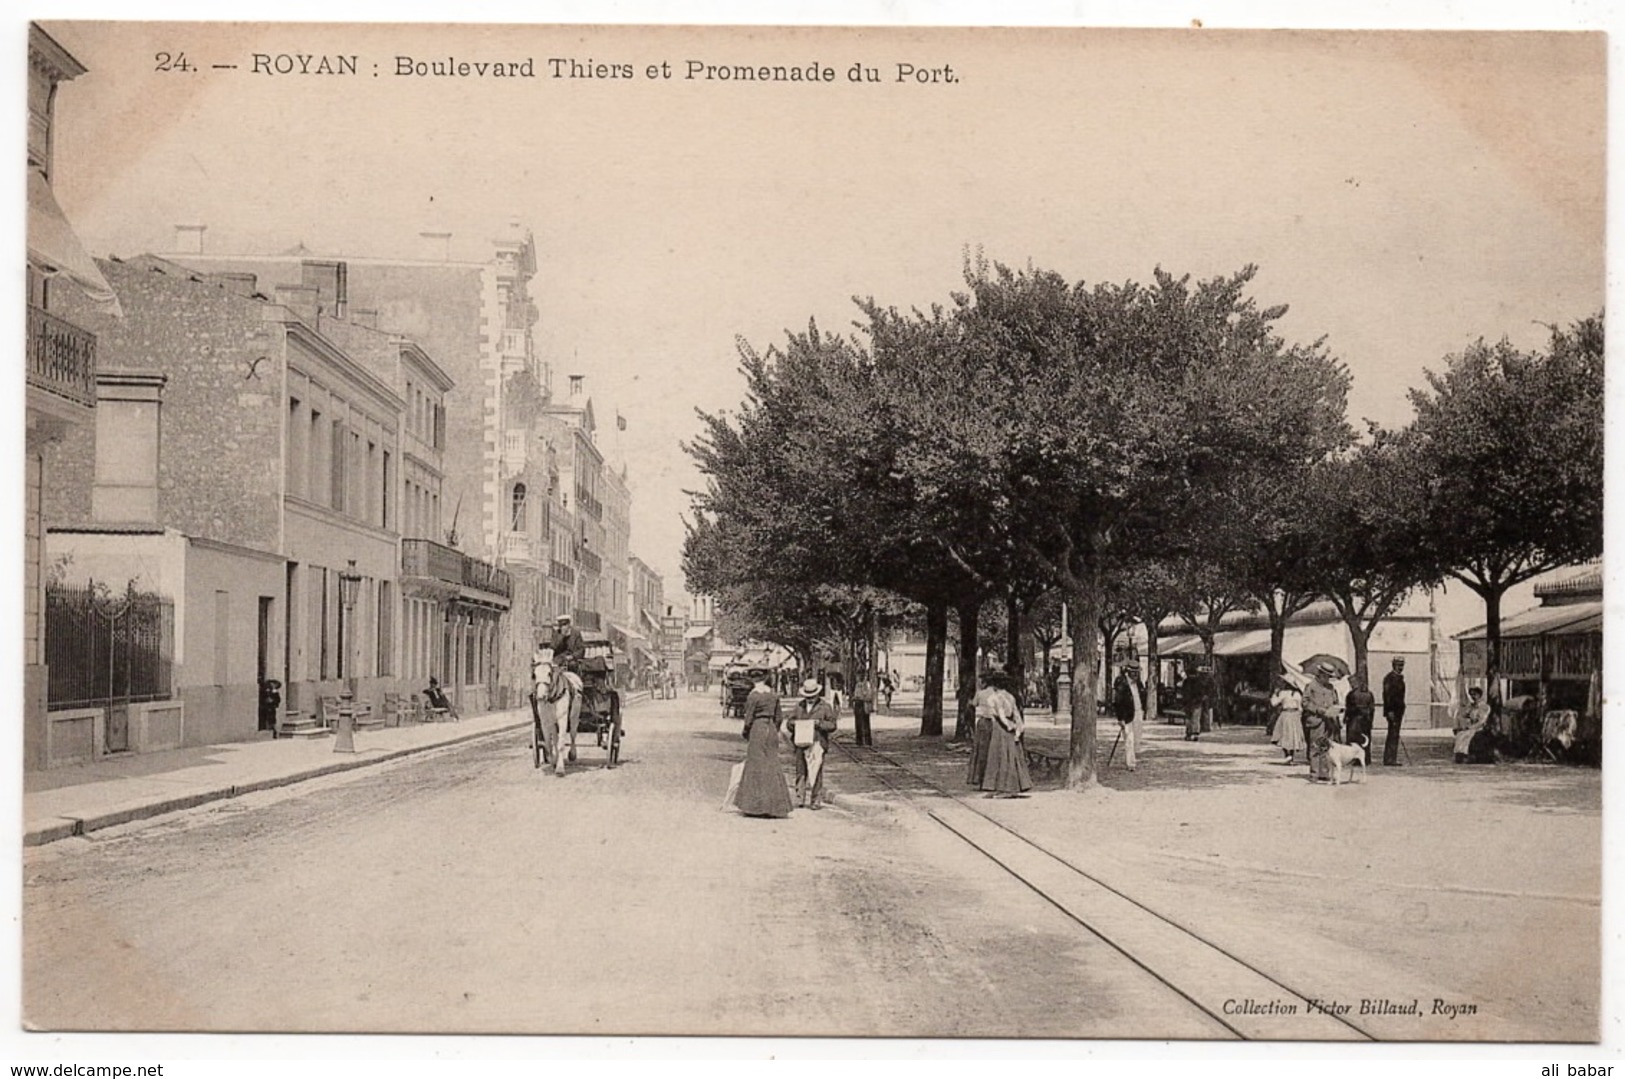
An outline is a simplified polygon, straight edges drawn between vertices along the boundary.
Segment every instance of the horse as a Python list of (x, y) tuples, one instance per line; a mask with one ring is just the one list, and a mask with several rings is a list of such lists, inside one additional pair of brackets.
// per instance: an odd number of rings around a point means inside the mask
[[(534, 654), (532, 665), (532, 704), (542, 731), (541, 749), (544, 762), (553, 764), (556, 775), (564, 775), (566, 759), (574, 760), (576, 756), (575, 744), (581, 707), (582, 685), (580, 677), (555, 663), (552, 648), (542, 647)], [(558, 711), (561, 701), (564, 707), (569, 744), (567, 754), (561, 753)]]

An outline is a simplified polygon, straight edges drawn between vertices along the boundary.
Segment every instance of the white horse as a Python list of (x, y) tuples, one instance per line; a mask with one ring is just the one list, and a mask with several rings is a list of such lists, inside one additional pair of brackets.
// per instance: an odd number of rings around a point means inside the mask
[[(537, 649), (532, 662), (532, 700), (541, 729), (541, 749), (544, 761), (552, 763), (556, 775), (564, 775), (566, 759), (574, 760), (576, 756), (575, 744), (581, 706), (582, 684), (580, 677), (555, 663), (553, 650), (545, 646)], [(569, 746), (567, 755), (561, 751), (559, 713), (562, 704), (565, 717), (564, 729), (568, 732)]]

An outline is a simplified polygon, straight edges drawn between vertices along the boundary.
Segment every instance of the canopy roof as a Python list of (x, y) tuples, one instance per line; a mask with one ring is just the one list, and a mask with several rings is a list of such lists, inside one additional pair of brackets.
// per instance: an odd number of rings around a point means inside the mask
[[(1501, 620), (1500, 634), (1503, 639), (1556, 634), (1568, 635), (1601, 631), (1602, 601), (1599, 599), (1551, 606), (1539, 606), (1522, 611)], [(1488, 625), (1481, 625), (1454, 635), (1457, 641), (1486, 639)]]
[[(1214, 637), (1214, 655), (1225, 656), (1267, 654), (1270, 649), (1270, 632), (1268, 628), (1221, 631)], [(1160, 657), (1181, 656), (1200, 656), (1205, 653), (1201, 639), (1194, 635), (1187, 635), (1160, 642), (1158, 652)]]

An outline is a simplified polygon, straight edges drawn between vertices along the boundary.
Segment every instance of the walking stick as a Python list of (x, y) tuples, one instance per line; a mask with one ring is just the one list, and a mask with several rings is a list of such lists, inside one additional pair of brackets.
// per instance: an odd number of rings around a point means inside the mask
[(1113, 760), (1118, 747), (1123, 737), (1124, 731), (1124, 725), (1120, 722), (1116, 738), (1108, 756), (1108, 760), (1105, 767), (1109, 768)]

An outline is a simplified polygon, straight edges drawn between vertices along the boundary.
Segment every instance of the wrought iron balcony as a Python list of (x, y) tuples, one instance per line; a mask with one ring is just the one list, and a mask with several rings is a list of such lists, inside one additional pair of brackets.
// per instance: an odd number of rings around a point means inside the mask
[(408, 578), (427, 578), (509, 599), (513, 596), (510, 574), (481, 560), (465, 554), (453, 548), (425, 539), (403, 539), (401, 543), (402, 557), (402, 576)]
[(582, 550), (579, 555), (579, 559), (583, 572), (599, 575), (602, 573), (602, 562), (600, 557), (591, 551)]
[(550, 563), (549, 575), (553, 579), (568, 585), (574, 585), (576, 576), (574, 568), (554, 558)]
[(596, 520), (602, 520), (603, 514), (603, 508), (602, 503), (591, 495), (583, 488), (578, 487), (576, 493), (578, 510), (588, 514)]
[(30, 305), (27, 309), (27, 380), (30, 385), (86, 407), (94, 407), (96, 398), (96, 336), (89, 332), (39, 307)]

